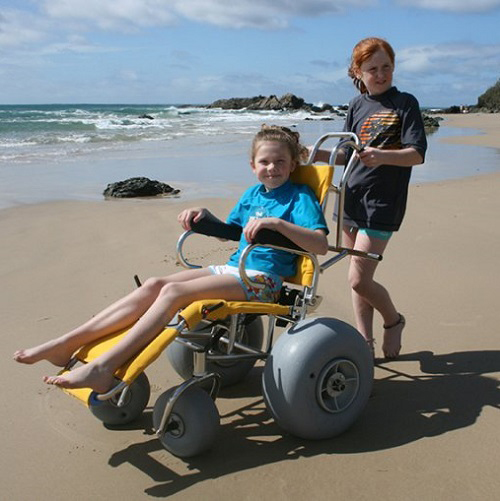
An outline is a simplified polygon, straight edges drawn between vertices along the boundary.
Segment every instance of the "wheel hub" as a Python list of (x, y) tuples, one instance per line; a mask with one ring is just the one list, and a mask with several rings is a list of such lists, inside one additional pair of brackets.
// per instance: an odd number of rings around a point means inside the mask
[(326, 382), (326, 391), (328, 395), (332, 397), (336, 397), (346, 389), (346, 379), (344, 375), (340, 373), (334, 373)]
[(316, 384), (316, 395), (319, 405), (326, 411), (330, 413), (336, 413), (344, 411), (348, 408), (355, 399), (358, 392), (360, 383), (359, 378), (359, 372), (356, 365), (350, 359), (335, 359), (326, 364), (321, 371)]
[(173, 413), (171, 416), (167, 425), (167, 431), (172, 437), (177, 438), (181, 437), (184, 433), (184, 425), (183, 421), (177, 414)]

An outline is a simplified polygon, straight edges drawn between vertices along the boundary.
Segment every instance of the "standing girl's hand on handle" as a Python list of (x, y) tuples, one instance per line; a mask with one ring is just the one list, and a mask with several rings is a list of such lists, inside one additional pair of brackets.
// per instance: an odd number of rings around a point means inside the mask
[(377, 167), (383, 164), (383, 158), (384, 154), (383, 150), (377, 148), (371, 147), (364, 147), (358, 154), (360, 159), (366, 167)]
[(197, 222), (201, 219), (208, 213), (207, 209), (199, 207), (194, 207), (192, 208), (186, 209), (179, 214), (177, 218), (183, 229), (187, 231), (191, 230), (191, 221)]
[(365, 166), (373, 168), (382, 165), (395, 165), (401, 167), (409, 167), (423, 163), (424, 158), (414, 147), (407, 147), (399, 150), (385, 149), (381, 149), (367, 146), (357, 153), (360, 159)]

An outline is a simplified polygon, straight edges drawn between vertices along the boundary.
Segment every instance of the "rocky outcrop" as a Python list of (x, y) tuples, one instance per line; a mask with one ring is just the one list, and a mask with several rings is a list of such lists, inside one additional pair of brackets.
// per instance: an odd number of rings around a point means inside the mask
[(317, 113), (329, 112), (334, 113), (337, 111), (332, 105), (325, 104), (320, 107), (305, 102), (303, 98), (298, 97), (291, 93), (278, 97), (276, 95), (264, 96), (261, 95), (248, 98), (237, 98), (221, 99), (213, 102), (207, 108), (218, 108), (228, 110), (237, 110), (246, 109), (250, 110), (287, 111), (304, 110)]
[(177, 194), (181, 191), (164, 183), (144, 177), (135, 177), (109, 184), (102, 194), (106, 197), (124, 198), (145, 197), (151, 197), (167, 195), (173, 195)]

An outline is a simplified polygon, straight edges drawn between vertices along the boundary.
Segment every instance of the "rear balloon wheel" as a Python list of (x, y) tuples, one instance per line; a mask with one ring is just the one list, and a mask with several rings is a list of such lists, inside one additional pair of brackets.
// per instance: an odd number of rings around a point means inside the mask
[(366, 405), (371, 392), (373, 380), (373, 358), (367, 343), (358, 331), (351, 326), (339, 320), (331, 318), (311, 318), (300, 322), (282, 334), (278, 339), (266, 363), (263, 375), (263, 385), (265, 401), (276, 422), (286, 431), (296, 436), (307, 439), (323, 439), (333, 437), (341, 433), (354, 423)]
[[(224, 387), (236, 384), (242, 381), (251, 370), (255, 364), (256, 360), (228, 361), (212, 361), (207, 364), (207, 371), (218, 373), (221, 378), (221, 386)], [(172, 342), (167, 349), (167, 354), (172, 366), (181, 377), (186, 380), (192, 377), (194, 368), (193, 361), (193, 352), (190, 348), (179, 342)], [(264, 335), (264, 331), (261, 318), (259, 317), (248, 324), (244, 326), (244, 330), (239, 337), (238, 341), (255, 349), (261, 349)], [(219, 353), (223, 354), (226, 344), (221, 341)], [(238, 349), (233, 352), (238, 354)]]

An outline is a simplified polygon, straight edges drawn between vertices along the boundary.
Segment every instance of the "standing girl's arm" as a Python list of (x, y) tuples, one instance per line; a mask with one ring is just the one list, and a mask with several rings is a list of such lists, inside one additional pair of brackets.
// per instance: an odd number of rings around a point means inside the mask
[(411, 166), (422, 164), (424, 159), (420, 153), (413, 147), (409, 147), (398, 150), (387, 150), (371, 147), (365, 147), (358, 155), (365, 166), (370, 167), (377, 167), (381, 165), (396, 165), (402, 167), (413, 167)]
[[(328, 164), (330, 160), (331, 151), (325, 150), (321, 150), (321, 149), (317, 151), (314, 159), (311, 160), (314, 162), (322, 162)], [(336, 165), (345, 165), (345, 153), (343, 150), (339, 150), (336, 159)], [(309, 153), (311, 152), (313, 147), (308, 147)]]

